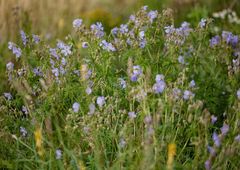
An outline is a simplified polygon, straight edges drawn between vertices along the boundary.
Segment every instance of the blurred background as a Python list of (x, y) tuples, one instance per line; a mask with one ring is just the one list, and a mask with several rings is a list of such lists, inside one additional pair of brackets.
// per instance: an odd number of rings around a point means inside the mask
[(4, 85), (6, 85), (5, 77), (5, 64), (12, 59), (13, 59), (11, 54), (7, 48), (7, 42), (12, 41), (17, 43), (20, 39), (19, 31), (22, 29), (29, 34), (33, 33), (40, 35), (41, 38), (50, 42), (55, 42), (56, 38), (62, 39), (67, 35), (72, 32), (72, 23), (73, 19), (78, 18), (84, 19), (85, 24), (89, 25), (94, 22), (99, 21), (103, 23), (107, 32), (113, 27), (127, 21), (130, 14), (131, 14), (138, 10), (142, 5), (148, 5), (150, 10), (159, 10), (167, 8), (172, 8), (174, 12), (175, 23), (177, 25), (184, 21), (187, 21), (194, 25), (198, 23), (201, 18), (213, 17), (214, 13), (222, 11), (225, 9), (230, 9), (235, 12), (228, 15), (233, 15), (234, 20), (228, 17), (221, 19), (217, 18), (214, 21), (216, 25), (223, 29), (232, 31), (239, 34), (240, 32), (240, 20), (238, 20), (240, 13), (240, 0), (86, 0), (9, 0), (0, 0), (0, 80), (0, 95), (4, 90)]

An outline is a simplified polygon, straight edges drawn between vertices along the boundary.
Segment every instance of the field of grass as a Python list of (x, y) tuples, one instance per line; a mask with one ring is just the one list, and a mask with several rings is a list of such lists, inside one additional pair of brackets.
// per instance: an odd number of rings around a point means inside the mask
[[(2, 21), (0, 29), (0, 76), (1, 80), (0, 93), (0, 169), (138, 169), (154, 170), (193, 169), (229, 169), (238, 170), (240, 165), (240, 36), (239, 1), (208, 1), (202, 0), (197, 2), (193, 0), (153, 2), (147, 6), (145, 1), (102, 1), (101, 4), (91, 0), (86, 7), (74, 5), (81, 2), (71, 0), (65, 5), (66, 1), (59, 1), (57, 9), (50, 1), (13, 1), (0, 1), (1, 17)], [(15, 18), (9, 12), (13, 5), (17, 5), (13, 10)], [(162, 9), (166, 7), (172, 7), (172, 9)], [(56, 9), (54, 15), (49, 14)], [(45, 14), (49, 17), (40, 17)]]

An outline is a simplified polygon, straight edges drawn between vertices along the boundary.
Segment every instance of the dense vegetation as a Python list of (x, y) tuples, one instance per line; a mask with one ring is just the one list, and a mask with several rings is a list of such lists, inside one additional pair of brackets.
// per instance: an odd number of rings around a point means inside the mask
[(240, 146), (240, 49), (239, 36), (226, 30), (216, 30), (212, 19), (204, 18), (192, 25), (187, 22), (182, 22), (179, 26), (175, 26), (171, 10), (155, 11), (149, 11), (145, 5), (136, 13), (130, 16), (128, 22), (112, 29), (109, 33), (104, 32), (104, 26), (99, 22), (95, 23), (88, 27), (82, 19), (75, 19), (72, 24), (74, 33), (69, 35), (63, 40), (55, 40), (56, 46), (50, 45), (36, 34), (28, 34), (24, 30), (20, 31), (21, 42), (17, 44), (13, 42), (8, 43), (9, 51), (15, 58), (7, 63), (6, 72), (9, 89), (0, 98), (0, 154), (0, 167), (12, 169), (181, 169), (239, 169)]

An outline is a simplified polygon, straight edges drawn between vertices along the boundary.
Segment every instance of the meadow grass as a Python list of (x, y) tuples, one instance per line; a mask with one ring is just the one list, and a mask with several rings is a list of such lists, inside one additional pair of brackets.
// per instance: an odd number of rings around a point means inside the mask
[(54, 45), (41, 37), (31, 34), (26, 30), (22, 30), (17, 43), (8, 42), (9, 53), (13, 59), (8, 61), (6, 68), (6, 73), (9, 89), (0, 98), (0, 147), (0, 167), (11, 169), (167, 169), (239, 169), (240, 140), (239, 122), (240, 110), (240, 51), (239, 36), (234, 33), (223, 30), (216, 32), (212, 19), (204, 18), (193, 24), (182, 22), (179, 27), (174, 24), (172, 10), (151, 11), (145, 6), (129, 17), (128, 21), (106, 33), (102, 24), (98, 22), (88, 26), (83, 19), (76, 19), (72, 22), (73, 32), (61, 40), (56, 40)]

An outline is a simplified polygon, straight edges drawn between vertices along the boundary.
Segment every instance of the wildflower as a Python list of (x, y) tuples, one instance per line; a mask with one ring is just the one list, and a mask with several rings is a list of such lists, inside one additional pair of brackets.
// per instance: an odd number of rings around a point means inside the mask
[(132, 119), (136, 118), (136, 113), (134, 112), (128, 112), (128, 115), (130, 119)]
[(169, 35), (173, 34), (175, 31), (175, 29), (173, 25), (169, 26), (164, 27), (165, 31), (166, 34)]
[(122, 138), (121, 137), (119, 144), (120, 148), (124, 148), (126, 144), (126, 141)]
[(147, 42), (146, 39), (142, 39), (139, 44), (140, 49), (141, 48), (144, 48), (145, 47)]
[(49, 51), (51, 55), (52, 56), (56, 58), (58, 61), (60, 57), (59, 56), (57, 53), (56, 49), (54, 48), (50, 48)]
[(206, 25), (207, 20), (202, 18), (199, 24), (200, 28), (204, 28)]
[(123, 34), (127, 33), (128, 31), (128, 26), (125, 24), (121, 24), (120, 27), (119, 31)]
[(39, 76), (39, 77), (43, 76), (43, 74), (40, 68), (38, 67), (33, 69), (33, 74), (34, 72), (35, 76)]
[(87, 42), (83, 42), (82, 44), (82, 48), (88, 48), (88, 43)]
[(216, 152), (214, 148), (210, 146), (207, 146), (208, 152), (211, 154), (209, 155), (215, 156), (216, 154)]
[(218, 147), (219, 147), (221, 143), (220, 140), (220, 139), (217, 133), (215, 132), (214, 131), (212, 138), (214, 142), (214, 144)]
[(4, 95), (6, 99), (7, 97), (7, 100), (11, 100), (13, 98), (11, 94), (12, 93), (6, 93), (5, 91)]
[(155, 18), (157, 18), (158, 12), (156, 11), (151, 11), (148, 13), (148, 17), (151, 23), (152, 23)]
[(142, 10), (146, 11), (148, 7), (147, 5), (146, 5), (142, 7)]
[(160, 74), (157, 74), (155, 80), (157, 83), (158, 83), (164, 80), (165, 76), (164, 78), (164, 75)]
[(28, 41), (27, 37), (24, 31), (22, 30), (21, 29), (20, 34), (24, 45), (25, 47)]
[(97, 38), (100, 38), (104, 36), (104, 31), (103, 33), (104, 27), (103, 29), (102, 23), (98, 22), (96, 24), (92, 24), (91, 27), (92, 32), (94, 33)]
[(126, 86), (126, 82), (123, 78), (119, 78), (120, 86), (122, 89), (125, 89), (127, 85)]
[(92, 92), (92, 89), (88, 86), (85, 91), (89, 96)]
[(141, 40), (144, 39), (145, 35), (145, 32), (144, 31), (140, 31), (139, 33), (139, 37)]
[(238, 135), (234, 138), (236, 140), (234, 141), (240, 142), (240, 134)]
[(28, 110), (26, 106), (22, 106), (22, 111), (24, 114), (28, 114)]
[(213, 124), (217, 121), (217, 117), (213, 115), (211, 117), (211, 123)]
[(133, 22), (135, 22), (136, 18), (135, 15), (130, 15), (129, 20)]
[(71, 55), (72, 54), (71, 49), (72, 48), (61, 41), (58, 41), (57, 46), (61, 51), (61, 53), (65, 56)]
[(24, 127), (20, 126), (20, 132), (23, 137), (26, 137), (28, 132), (27, 131)]
[(133, 72), (131, 76), (131, 81), (133, 81), (134, 82), (138, 80), (138, 77), (142, 74), (142, 70), (140, 66), (138, 65), (134, 66), (133, 67)]
[(179, 99), (181, 94), (181, 90), (177, 88), (174, 88), (173, 91), (173, 96), (175, 99)]
[(44, 155), (43, 154), (42, 139), (42, 132), (41, 128), (37, 128), (34, 133), (36, 145), (37, 151), (40, 156)]
[(73, 28), (77, 29), (78, 27), (79, 29), (82, 24), (82, 21), (84, 20), (80, 19), (75, 19), (72, 24), (73, 26)]
[(100, 45), (104, 50), (111, 51), (116, 51), (115, 47), (110, 43), (109, 44), (106, 40), (102, 40), (100, 44)]
[(209, 160), (208, 159), (205, 163), (205, 168), (206, 170), (210, 170), (211, 168), (211, 161)]
[(114, 27), (111, 31), (111, 32), (113, 35), (117, 35), (117, 34), (119, 30), (117, 27)]
[(38, 35), (32, 34), (33, 40), (35, 44), (38, 44), (40, 41), (40, 37)]
[(224, 137), (228, 132), (229, 130), (229, 125), (228, 125), (224, 123), (224, 124), (221, 128), (221, 132)]
[(17, 45), (11, 42), (9, 42), (8, 45), (9, 50), (12, 50), (12, 53), (17, 57), (15, 58), (19, 58), (22, 54), (22, 53), (21, 49), (16, 46)]
[(93, 115), (95, 111), (95, 104), (91, 103), (90, 105), (89, 103), (89, 110), (88, 114), (91, 115)]
[(59, 149), (58, 148), (55, 152), (55, 155), (57, 160), (61, 159), (62, 155), (62, 151)]
[(212, 39), (210, 39), (210, 46), (213, 47), (219, 44), (221, 39), (220, 40), (220, 36), (217, 35), (217, 36), (212, 37)]
[(153, 85), (153, 89), (156, 94), (162, 93), (164, 90), (166, 86), (166, 83), (164, 81), (160, 81), (158, 82)]
[(195, 94), (188, 90), (185, 90), (183, 96), (184, 101), (185, 100), (189, 100), (191, 98), (195, 96)]
[(167, 164), (167, 168), (168, 170), (172, 170), (173, 169), (173, 165), (174, 157), (176, 154), (176, 144), (174, 143), (172, 143), (168, 145), (168, 155)]
[(105, 104), (105, 97), (103, 96), (99, 96), (97, 99), (97, 103), (100, 108), (104, 106), (103, 105)]
[(57, 68), (53, 68), (52, 71), (52, 72), (56, 78), (57, 77), (59, 76), (59, 69)]
[(76, 102), (72, 105), (73, 112), (78, 113), (79, 112), (80, 104)]
[(181, 64), (185, 64), (185, 61), (183, 56), (179, 56), (178, 58), (178, 62)]
[(189, 87), (193, 88), (194, 87), (196, 86), (194, 79), (193, 81), (192, 79), (189, 85)]
[(240, 101), (240, 89), (239, 89), (236, 94), (237, 94), (237, 97)]
[(12, 62), (8, 62), (6, 65), (6, 67), (8, 71), (13, 71), (14, 68), (14, 64)]
[(67, 63), (67, 62), (65, 58), (64, 57), (61, 59), (61, 63), (64, 67)]

